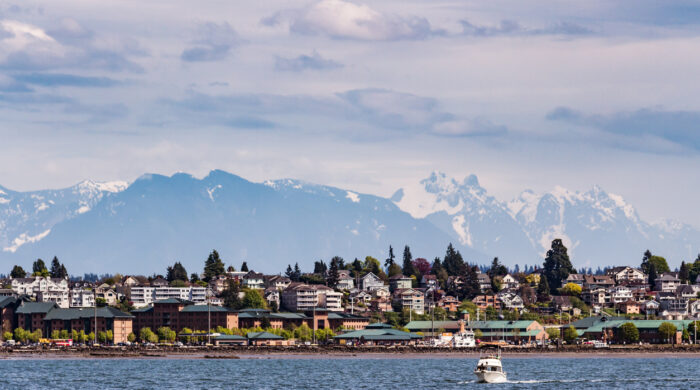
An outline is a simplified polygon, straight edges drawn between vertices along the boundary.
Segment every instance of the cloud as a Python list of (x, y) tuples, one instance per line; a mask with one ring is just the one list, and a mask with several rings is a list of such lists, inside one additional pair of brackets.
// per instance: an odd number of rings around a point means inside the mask
[(344, 65), (333, 60), (323, 58), (315, 49), (311, 55), (305, 55), (303, 54), (295, 58), (290, 58), (276, 57), (275, 64), (275, 69), (281, 71), (300, 72), (306, 70), (328, 70), (342, 68)]
[(435, 134), (454, 137), (484, 137), (505, 136), (508, 132), (507, 126), (502, 125), (497, 125), (486, 119), (481, 117), (472, 119), (452, 120), (436, 123), (433, 127), (433, 131)]
[(485, 37), (500, 36), (531, 35), (529, 36), (544, 35), (577, 36), (589, 35), (594, 33), (594, 31), (578, 24), (567, 22), (560, 22), (541, 28), (531, 28), (521, 25), (519, 22), (511, 20), (503, 20), (497, 25), (477, 25), (472, 23), (467, 20), (462, 20), (460, 23), (463, 29), (463, 34), (469, 36)]
[(181, 57), (182, 61), (193, 62), (219, 61), (226, 58), (232, 49), (242, 42), (235, 30), (227, 23), (218, 24), (211, 22), (199, 24), (196, 32), (197, 38), (192, 41), (193, 46), (187, 48), (182, 52)]
[(559, 107), (547, 114), (546, 119), (563, 122), (585, 127), (594, 128), (612, 134), (631, 138), (646, 137), (669, 142), (681, 147), (694, 149), (700, 152), (700, 111), (668, 111), (658, 108), (646, 108), (633, 111), (624, 111), (606, 115), (596, 114), (585, 114), (567, 107)]
[(90, 77), (67, 74), (55, 73), (30, 73), (28, 74), (18, 74), (11, 77), (17, 81), (28, 84), (51, 87), (61, 86), (84, 87), (96, 87), (100, 88), (111, 87), (122, 84), (120, 81), (105, 77)]
[(135, 49), (138, 45), (132, 40), (120, 40), (105, 42), (97, 41), (92, 34), (85, 34), (79, 39), (66, 39), (62, 32), (67, 30), (63, 27), (54, 30), (55, 37), (48, 33), (43, 29), (37, 26), (13, 20), (1, 20), (0, 25), (0, 31), (5, 31), (5, 37), (0, 39), (0, 53), (6, 54), (0, 61), (0, 69), (22, 72), (70, 68), (75, 67), (82, 69), (100, 69), (114, 71), (142, 72), (143, 68), (126, 57), (130, 55), (145, 55), (144, 51)]
[(360, 4), (339, 0), (323, 0), (305, 8), (282, 11), (262, 20), (263, 24), (271, 26), (287, 23), (290, 32), (306, 35), (324, 35), (338, 39), (350, 39), (374, 41), (393, 40), (409, 40), (424, 39), (439, 32), (433, 31), (427, 19), (415, 16), (406, 17), (377, 11), (364, 4)]

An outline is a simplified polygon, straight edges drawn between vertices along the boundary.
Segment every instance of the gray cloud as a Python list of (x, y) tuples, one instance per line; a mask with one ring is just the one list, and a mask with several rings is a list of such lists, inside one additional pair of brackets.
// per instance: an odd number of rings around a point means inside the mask
[(111, 87), (122, 84), (120, 81), (105, 77), (90, 77), (58, 73), (30, 73), (28, 74), (21, 74), (13, 75), (12, 78), (19, 82), (35, 85), (51, 87), (61, 86), (84, 87), (96, 87), (100, 88)]
[(653, 108), (648, 108), (631, 111), (620, 112), (607, 115), (586, 114), (566, 107), (559, 107), (548, 113), (547, 119), (573, 124), (580, 126), (595, 128), (609, 133), (629, 137), (652, 137), (668, 141), (683, 147), (691, 148), (700, 151), (700, 111), (669, 111)]
[(306, 70), (328, 70), (342, 68), (344, 65), (333, 60), (323, 58), (318, 52), (314, 51), (311, 55), (307, 55), (303, 54), (294, 58), (290, 58), (276, 57), (275, 62), (275, 69), (281, 71), (300, 72)]
[(524, 26), (517, 21), (509, 20), (503, 20), (497, 25), (477, 25), (472, 23), (467, 20), (459, 21), (462, 26), (464, 35), (483, 37), (515, 35), (550, 35), (573, 36), (593, 35), (594, 31), (578, 24), (567, 22), (561, 22), (541, 28), (532, 28)]
[(199, 24), (196, 32), (197, 38), (192, 41), (193, 46), (185, 49), (181, 55), (181, 60), (189, 62), (196, 62), (219, 61), (225, 59), (233, 48), (242, 42), (235, 30), (227, 23), (218, 24), (211, 22)]

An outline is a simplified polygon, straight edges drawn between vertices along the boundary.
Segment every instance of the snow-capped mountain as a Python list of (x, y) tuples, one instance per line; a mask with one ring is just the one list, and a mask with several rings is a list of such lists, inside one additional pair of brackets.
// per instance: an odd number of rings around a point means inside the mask
[[(123, 191), (105, 197), (89, 211), (64, 220), (52, 226), (49, 234), (38, 242), (21, 246), (15, 253), (3, 252), (0, 259), (29, 262), (32, 258), (58, 256), (72, 272), (161, 272), (175, 261), (181, 261), (190, 271), (200, 271), (205, 258), (212, 249), (217, 249), (227, 263), (238, 266), (244, 259), (258, 271), (279, 272), (297, 261), (306, 269), (316, 260), (339, 255), (350, 261), (369, 255), (384, 258), (391, 243), (399, 253), (404, 244), (410, 244), (415, 254), (438, 255), (444, 252), (451, 237), (425, 220), (415, 219), (384, 198), (288, 179), (255, 183), (222, 171), (212, 171), (207, 177), (198, 179), (186, 174), (176, 174), (171, 177), (156, 175), (144, 175)], [(457, 247), (475, 258), (476, 252), (466, 247)]]
[(15, 252), (25, 244), (38, 242), (49, 234), (53, 226), (60, 222), (90, 211), (105, 195), (122, 191), (127, 187), (127, 183), (119, 181), (111, 182), (97, 182), (86, 180), (69, 188), (58, 190), (47, 190), (27, 192), (15, 192), (0, 186), (0, 250), (7, 252)]
[(672, 220), (654, 224), (643, 221), (632, 206), (620, 196), (607, 193), (597, 186), (586, 192), (574, 192), (558, 187), (542, 195), (526, 190), (513, 200), (505, 203), (488, 194), (473, 174), (459, 181), (437, 172), (415, 184), (403, 187), (389, 199), (291, 179), (255, 183), (222, 171), (213, 171), (200, 180), (184, 173), (167, 176), (146, 174), (128, 186), (122, 182), (98, 183), (87, 181), (66, 189), (20, 193), (0, 187), (0, 262), (5, 265), (20, 264), (27, 268), (36, 257), (48, 259), (56, 254), (72, 273), (95, 272), (118, 272), (143, 273), (161, 272), (175, 261), (180, 261), (192, 272), (200, 271), (203, 261), (212, 249), (217, 249), (227, 263), (236, 265), (245, 260), (261, 272), (280, 272), (290, 263), (298, 262), (306, 270), (316, 260), (339, 255), (349, 261), (369, 255), (384, 260), (389, 245), (393, 245), (399, 258), (403, 245), (409, 244), (415, 257), (442, 256), (448, 243), (453, 242), (467, 261), (484, 264), (497, 255), (505, 264), (540, 264), (553, 238), (563, 238), (576, 267), (637, 264), (644, 250), (666, 256), (672, 265), (695, 258), (700, 242), (700, 233), (693, 227)]
[(654, 252), (665, 255), (674, 263), (694, 258), (700, 244), (700, 232), (690, 226), (673, 221), (651, 224), (641, 220), (633, 206), (627, 203), (621, 196), (607, 193), (597, 186), (586, 192), (576, 192), (557, 187), (552, 191), (539, 195), (527, 189), (511, 202), (502, 202), (487, 194), (473, 174), (461, 182), (436, 172), (415, 186), (399, 189), (392, 198), (397, 205), (417, 218), (426, 218), (464, 244), (478, 251), (499, 256), (506, 264), (539, 263), (555, 238), (561, 238), (567, 246), (576, 266), (592, 266), (616, 264), (636, 264), (643, 251), (648, 248)]

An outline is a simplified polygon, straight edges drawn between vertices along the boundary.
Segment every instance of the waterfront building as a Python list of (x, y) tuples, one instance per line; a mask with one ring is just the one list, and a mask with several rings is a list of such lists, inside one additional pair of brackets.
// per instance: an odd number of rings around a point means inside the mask
[(127, 313), (122, 312), (114, 307), (108, 307), (90, 308), (81, 308), (57, 309), (51, 310), (43, 317), (44, 329), (44, 335), (49, 335), (54, 331), (58, 331), (65, 330), (69, 332), (76, 331), (83, 331), (87, 334), (94, 332), (101, 332), (112, 331), (113, 337), (112, 343), (119, 343), (126, 342), (129, 334), (133, 331), (133, 316)]
[(402, 331), (395, 329), (389, 324), (377, 323), (368, 325), (365, 329), (353, 331), (341, 334), (334, 337), (334, 341), (341, 345), (412, 345), (423, 338), (423, 336), (412, 333)]
[(34, 299), (38, 302), (51, 302), (56, 303), (59, 307), (68, 308), (70, 305), (70, 298), (68, 280), (63, 278), (54, 278), (37, 276), (29, 278), (14, 278), (10, 279), (11, 288), (16, 295), (26, 295)]
[(60, 307), (54, 302), (23, 302), (16, 310), (17, 322), (17, 327), (32, 331), (39, 329), (44, 330), (43, 318), (51, 311)]
[(193, 302), (177, 298), (171, 298), (163, 300), (155, 301), (152, 305), (131, 311), (134, 316), (134, 329), (137, 331), (145, 327), (148, 327), (155, 331), (159, 327), (169, 327), (177, 332), (184, 328), (188, 328), (194, 330), (207, 330), (209, 325), (209, 318), (211, 318), (211, 328), (215, 328), (221, 326), (229, 329), (238, 327), (238, 314), (230, 309), (218, 306), (198, 305), (193, 304)]

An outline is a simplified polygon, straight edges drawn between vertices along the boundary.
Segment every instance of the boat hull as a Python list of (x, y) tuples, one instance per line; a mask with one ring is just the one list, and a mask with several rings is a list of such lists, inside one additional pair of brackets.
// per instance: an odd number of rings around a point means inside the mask
[(477, 383), (502, 383), (507, 381), (506, 375), (504, 372), (490, 371), (476, 371), (474, 372), (477, 377)]

